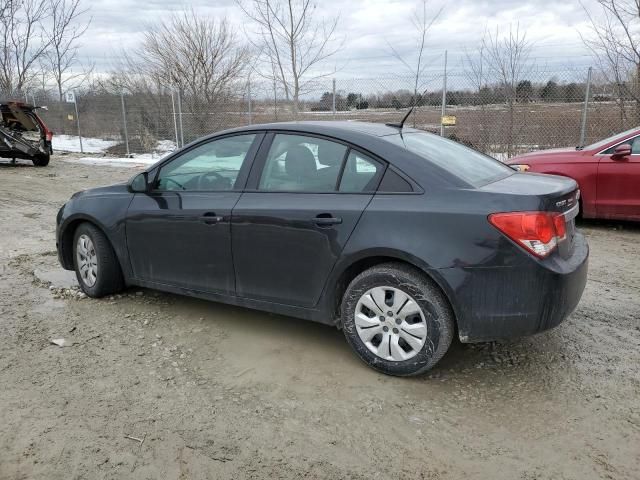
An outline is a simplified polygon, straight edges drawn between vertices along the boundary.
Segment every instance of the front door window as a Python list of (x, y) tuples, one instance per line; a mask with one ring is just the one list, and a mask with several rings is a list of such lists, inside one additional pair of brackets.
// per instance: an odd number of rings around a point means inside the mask
[(222, 191), (233, 190), (240, 170), (255, 138), (255, 134), (247, 134), (217, 139), (197, 146), (182, 154), (161, 168), (156, 182), (155, 189), (161, 191)]

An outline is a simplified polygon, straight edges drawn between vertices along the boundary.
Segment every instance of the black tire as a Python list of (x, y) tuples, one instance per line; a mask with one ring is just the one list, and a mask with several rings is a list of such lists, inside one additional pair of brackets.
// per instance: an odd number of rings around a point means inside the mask
[(39, 167), (43, 167), (48, 165), (50, 160), (50, 155), (48, 154), (37, 154), (32, 160), (34, 166)]
[[(341, 310), (343, 329), (346, 339), (359, 357), (372, 368), (389, 375), (402, 376), (418, 375), (432, 368), (444, 355), (450, 346), (454, 333), (454, 316), (448, 301), (438, 286), (422, 272), (408, 265), (400, 263), (386, 263), (371, 268), (361, 273), (349, 284), (342, 299)], [(374, 288), (383, 286), (400, 290), (414, 299), (423, 312), (427, 330), (424, 346), (411, 358), (399, 361), (387, 360), (373, 353), (365, 344), (357, 332), (355, 320), (356, 307), (361, 297)]]
[[(73, 261), (77, 279), (82, 291), (90, 297), (98, 298), (121, 291), (124, 287), (123, 275), (116, 255), (109, 241), (102, 231), (90, 223), (82, 223), (77, 228), (74, 234), (73, 253)], [(78, 248), (78, 241), (82, 235), (88, 236), (94, 246), (97, 266), (97, 273), (95, 283), (92, 285), (87, 284), (80, 272), (77, 250)]]

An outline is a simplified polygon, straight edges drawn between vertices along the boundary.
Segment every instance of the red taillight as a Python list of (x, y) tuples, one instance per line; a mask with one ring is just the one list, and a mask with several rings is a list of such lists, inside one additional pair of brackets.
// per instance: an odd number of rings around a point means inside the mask
[(53, 133), (46, 125), (38, 115), (36, 114), (35, 116), (38, 122), (42, 128), (44, 132), (46, 140), (50, 142), (52, 141)]
[(564, 214), (552, 212), (508, 212), (506, 213), (495, 213), (488, 216), (489, 222), (514, 241), (536, 256), (543, 258), (549, 255), (560, 241), (566, 237), (566, 227)]
[(560, 214), (556, 214), (553, 216), (555, 231), (556, 229), (556, 236), (558, 241), (564, 240), (566, 237), (566, 223), (564, 215)]

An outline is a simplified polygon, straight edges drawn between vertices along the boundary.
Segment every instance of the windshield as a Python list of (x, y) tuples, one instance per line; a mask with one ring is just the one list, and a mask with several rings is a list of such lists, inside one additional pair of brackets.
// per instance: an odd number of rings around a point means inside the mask
[(495, 159), (454, 141), (431, 134), (419, 132), (413, 133), (396, 134), (381, 137), (395, 144), (402, 146), (425, 159), (474, 186), (481, 186), (514, 173), (512, 169)]
[(632, 134), (640, 128), (636, 127), (631, 129), (630, 129), (621, 133), (617, 134), (587, 146), (583, 147), (584, 150), (594, 150), (598, 149), (603, 148), (611, 142), (615, 142), (622, 139), (627, 136)]

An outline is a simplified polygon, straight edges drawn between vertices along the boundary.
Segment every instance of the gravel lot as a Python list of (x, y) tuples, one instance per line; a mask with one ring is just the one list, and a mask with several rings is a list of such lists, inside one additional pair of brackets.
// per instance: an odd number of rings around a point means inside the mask
[[(119, 296), (97, 300), (78, 297), (58, 264), (55, 251), (55, 213), (76, 190), (128, 179), (136, 169), (73, 164), (66, 157), (54, 157), (49, 167), (37, 169), (25, 162), (14, 166), (0, 163), (0, 479), (184, 479), (195, 478), (508, 479), (640, 479), (640, 226), (594, 222), (582, 224), (591, 244), (590, 278), (581, 303), (570, 319), (553, 331), (530, 338), (497, 344), (454, 345), (436, 369), (422, 377), (406, 379), (387, 377), (370, 370), (352, 354), (339, 331), (304, 321), (135, 288)], [(49, 342), (63, 337), (72, 345), (62, 348)]]

